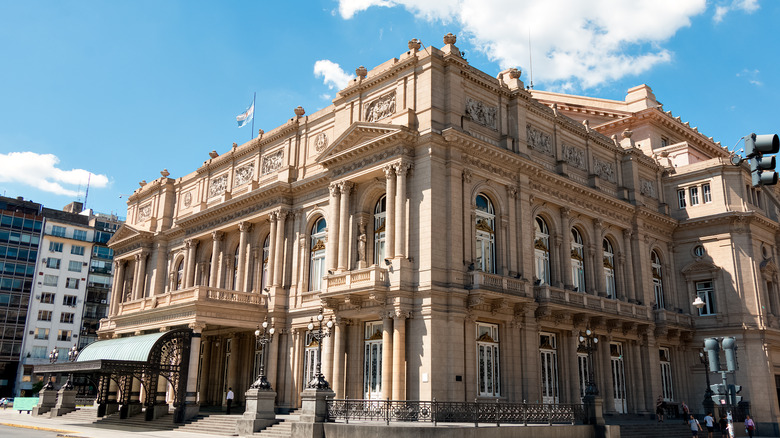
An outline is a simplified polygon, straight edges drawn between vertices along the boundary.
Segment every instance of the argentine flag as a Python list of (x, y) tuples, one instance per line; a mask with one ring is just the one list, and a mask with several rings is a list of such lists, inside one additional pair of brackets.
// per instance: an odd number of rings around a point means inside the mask
[(253, 118), (254, 108), (254, 101), (246, 111), (236, 117), (237, 122), (239, 128), (244, 126), (248, 124)]

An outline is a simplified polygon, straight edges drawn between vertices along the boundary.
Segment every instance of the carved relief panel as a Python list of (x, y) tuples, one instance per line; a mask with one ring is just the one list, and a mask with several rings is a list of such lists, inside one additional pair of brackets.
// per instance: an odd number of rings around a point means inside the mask
[(262, 170), (261, 174), (265, 175), (275, 171), (281, 168), (283, 160), (285, 150), (281, 149), (277, 151), (264, 156), (263, 155), (262, 162)]
[(606, 162), (594, 157), (593, 169), (593, 173), (603, 179), (612, 183), (616, 182), (616, 172), (614, 163)]
[(224, 174), (214, 178), (210, 181), (209, 190), (209, 198), (213, 197), (218, 196), (225, 192), (227, 188), (228, 175)]
[(254, 163), (249, 163), (237, 168), (235, 172), (234, 181), (234, 187), (236, 187), (247, 183), (251, 180), (254, 175)]
[(562, 159), (570, 165), (579, 169), (586, 170), (585, 155), (584, 150), (574, 146), (563, 144), (562, 147)]
[(467, 97), (465, 111), (467, 116), (469, 116), (473, 122), (490, 128), (497, 131), (497, 121), (496, 123), (498, 107), (489, 106), (480, 101)]
[(147, 203), (147, 204), (140, 207), (139, 210), (138, 216), (137, 223), (143, 222), (151, 217), (151, 203)]
[(527, 140), (529, 148), (541, 153), (549, 155), (553, 155), (551, 136), (548, 134), (529, 125), (527, 125)]
[(367, 104), (365, 108), (364, 120), (368, 122), (375, 122), (390, 116), (395, 113), (396, 101), (396, 96), (394, 91), (390, 93), (380, 97)]
[(640, 178), (640, 193), (645, 196), (655, 198), (657, 197), (656, 192), (656, 186), (655, 182), (644, 178)]

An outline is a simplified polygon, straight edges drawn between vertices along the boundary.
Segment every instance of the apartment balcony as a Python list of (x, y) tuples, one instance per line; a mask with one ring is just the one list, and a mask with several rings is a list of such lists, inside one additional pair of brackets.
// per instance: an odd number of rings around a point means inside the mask
[(604, 317), (608, 319), (640, 322), (646, 324), (654, 321), (653, 311), (650, 307), (590, 294), (543, 285), (534, 286), (534, 295), (539, 305), (538, 313), (543, 314), (556, 313), (566, 315), (579, 315), (579, 317)]
[(655, 321), (657, 325), (680, 326), (690, 328), (693, 324), (693, 319), (691, 315), (678, 312), (675, 312), (663, 309), (655, 309), (654, 311)]

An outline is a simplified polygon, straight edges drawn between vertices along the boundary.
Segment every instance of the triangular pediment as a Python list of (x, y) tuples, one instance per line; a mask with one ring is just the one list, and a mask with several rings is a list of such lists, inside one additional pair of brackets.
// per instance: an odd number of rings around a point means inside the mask
[(413, 139), (416, 134), (408, 128), (398, 125), (362, 122), (355, 122), (349, 128), (333, 141), (331, 145), (317, 157), (316, 162), (325, 165), (353, 157), (396, 141)]
[(107, 243), (108, 247), (112, 247), (135, 240), (139, 238), (144, 239), (149, 239), (153, 237), (153, 234), (149, 232), (136, 229), (125, 223), (117, 230)]
[(686, 276), (690, 276), (698, 274), (707, 274), (705, 273), (713, 274), (720, 270), (720, 267), (708, 262), (701, 260), (697, 260), (685, 266), (682, 270), (682, 274)]
[(765, 275), (769, 276), (773, 276), (778, 274), (778, 268), (776, 264), (771, 260), (764, 260), (760, 265), (761, 272)]

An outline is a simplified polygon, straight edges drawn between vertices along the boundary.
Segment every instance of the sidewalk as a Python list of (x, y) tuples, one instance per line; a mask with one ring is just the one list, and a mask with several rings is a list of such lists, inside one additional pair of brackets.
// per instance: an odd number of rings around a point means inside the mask
[(203, 438), (208, 435), (173, 430), (167, 431), (152, 431), (137, 427), (125, 426), (122, 430), (80, 423), (69, 422), (60, 417), (52, 418), (45, 416), (33, 416), (29, 413), (17, 411), (10, 409), (4, 410), (0, 409), (0, 425), (57, 432), (59, 436), (68, 437), (101, 438), (108, 436), (112, 438), (193, 438)]

